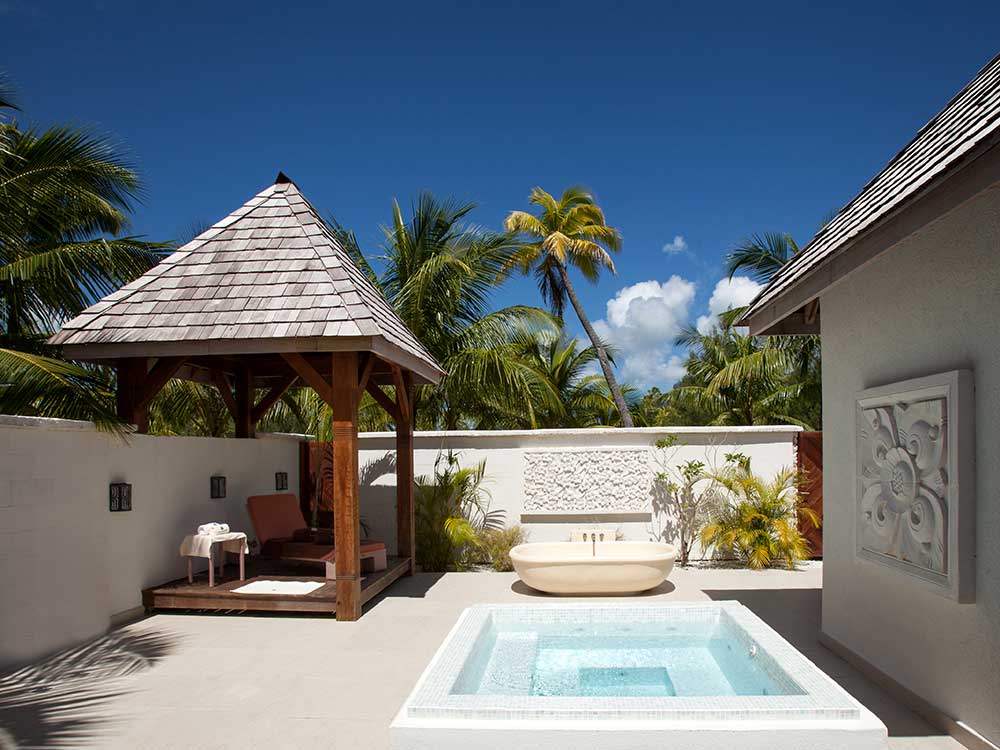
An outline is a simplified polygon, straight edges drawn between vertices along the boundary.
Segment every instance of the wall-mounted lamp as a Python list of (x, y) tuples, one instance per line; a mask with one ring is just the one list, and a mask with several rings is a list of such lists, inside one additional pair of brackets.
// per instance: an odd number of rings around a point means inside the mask
[(127, 483), (111, 483), (109, 486), (109, 512), (127, 512), (132, 510), (132, 485)]
[(275, 489), (278, 491), (286, 491), (288, 488), (288, 473), (283, 471), (275, 472)]
[(211, 499), (221, 499), (226, 497), (226, 476), (212, 476), (210, 479), (210, 495)]

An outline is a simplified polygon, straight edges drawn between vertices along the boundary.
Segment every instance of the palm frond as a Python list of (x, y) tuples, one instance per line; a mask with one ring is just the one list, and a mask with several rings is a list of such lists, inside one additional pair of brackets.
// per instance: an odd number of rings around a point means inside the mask
[(104, 370), (87, 368), (66, 361), (9, 349), (0, 349), (0, 413), (91, 421), (101, 428), (120, 433), (127, 432), (127, 426), (116, 416), (112, 383)]
[(749, 271), (751, 278), (766, 285), (774, 275), (799, 249), (793, 238), (786, 233), (772, 232), (765, 232), (761, 234), (755, 234), (741, 240), (729, 253), (726, 260), (726, 269), (730, 278), (740, 271)]

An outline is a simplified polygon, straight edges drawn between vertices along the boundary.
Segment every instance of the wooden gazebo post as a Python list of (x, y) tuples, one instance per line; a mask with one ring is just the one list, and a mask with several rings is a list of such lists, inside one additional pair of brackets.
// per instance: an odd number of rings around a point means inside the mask
[(336, 574), (337, 618), (343, 620), (357, 620), (361, 613), (361, 584), (359, 499), (358, 488), (358, 410), (360, 399), (358, 376), (358, 356), (356, 352), (337, 352), (332, 355), (332, 444), (334, 475), (334, 526)]
[(414, 426), (413, 399), (414, 395), (412, 373), (402, 373), (402, 383), (398, 386), (397, 405), (406, 404), (405, 412), (401, 407), (396, 422), (396, 499), (398, 556), (411, 558), (409, 576), (415, 572), (416, 563), (414, 484), (414, 449), (413, 436)]

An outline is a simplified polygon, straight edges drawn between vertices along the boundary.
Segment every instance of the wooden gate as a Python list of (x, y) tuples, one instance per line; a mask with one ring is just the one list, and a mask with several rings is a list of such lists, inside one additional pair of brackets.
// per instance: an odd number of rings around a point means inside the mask
[[(800, 493), (802, 504), (816, 513), (822, 524), (823, 510), (823, 449), (822, 432), (800, 432), (796, 438), (796, 448), (797, 466), (803, 477)], [(823, 544), (822, 525), (818, 529), (810, 522), (800, 516), (799, 528), (811, 545), (813, 558), (823, 558)]]

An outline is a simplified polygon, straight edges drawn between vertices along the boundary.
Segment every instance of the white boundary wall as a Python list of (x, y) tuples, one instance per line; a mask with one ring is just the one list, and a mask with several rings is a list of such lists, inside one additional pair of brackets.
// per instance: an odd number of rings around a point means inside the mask
[[(288, 472), (290, 492), (299, 493), (299, 436), (261, 436), (255, 440), (132, 435), (125, 439), (97, 431), (89, 422), (0, 416), (0, 670), (94, 637), (141, 605), (140, 590), (184, 575), (186, 565), (177, 552), (182, 537), (206, 521), (223, 521), (253, 537), (244, 504), (248, 495), (274, 492), (276, 471)], [(629, 539), (671, 539), (671, 520), (653, 511), (651, 492), (654, 441), (674, 433), (681, 445), (673, 455), (675, 463), (691, 459), (721, 464), (727, 451), (749, 454), (756, 471), (766, 474), (794, 463), (794, 427), (665, 428), (416, 433), (415, 466), (417, 475), (432, 473), (436, 457), (452, 449), (463, 466), (486, 458), (486, 478), (494, 509), (503, 509), (507, 524), (524, 524), (533, 541), (564, 540), (575, 527), (620, 531)], [(360, 436), (361, 515), (372, 528), (372, 535), (396, 550), (394, 434), (374, 433)], [(108, 509), (109, 483), (131, 483), (133, 511), (112, 513)], [(227, 498), (209, 499), (210, 476), (227, 477)]]
[[(657, 468), (652, 447), (657, 440), (674, 434), (679, 446), (672, 454), (672, 466), (687, 460), (701, 460), (720, 467), (727, 452), (741, 452), (751, 457), (753, 470), (766, 476), (795, 463), (794, 437), (800, 428), (785, 426), (749, 427), (595, 428), (570, 430), (418, 432), (415, 436), (415, 475), (431, 475), (437, 455), (452, 450), (463, 467), (486, 459), (486, 487), (492, 496), (491, 508), (504, 510), (507, 525), (521, 524), (528, 530), (530, 541), (568, 541), (571, 529), (599, 529), (622, 532), (626, 539), (674, 541), (672, 519), (654, 512), (651, 493), (652, 474)], [(373, 535), (395, 547), (395, 475), (386, 456), (394, 451), (394, 433), (365, 433), (360, 436), (361, 516), (371, 526)], [(560, 454), (576, 454), (560, 461)]]
[[(298, 489), (298, 438), (269, 436), (251, 440), (131, 435), (127, 440), (97, 431), (90, 423), (20, 417), (0, 416), (0, 670), (104, 633), (117, 616), (141, 605), (140, 589), (182, 576), (187, 568), (177, 552), (182, 538), (199, 524), (212, 520), (230, 523), (236, 529), (250, 531), (244, 508), (247, 495), (274, 492), (276, 471), (288, 471), (290, 491)], [(132, 484), (132, 512), (109, 512), (109, 483), (124, 482)], [(211, 475), (227, 476), (227, 498), (218, 500), (209, 499)]]

